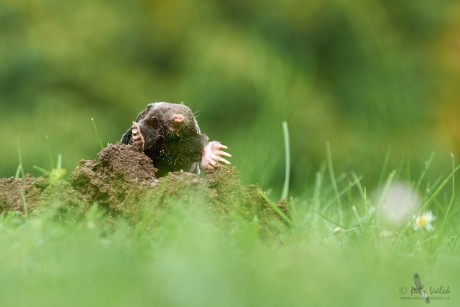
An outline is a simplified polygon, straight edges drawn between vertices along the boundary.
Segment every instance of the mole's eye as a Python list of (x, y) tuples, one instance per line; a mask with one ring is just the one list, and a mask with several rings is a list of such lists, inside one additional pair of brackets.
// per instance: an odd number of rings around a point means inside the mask
[(157, 116), (153, 116), (149, 117), (147, 121), (150, 126), (151, 127), (155, 129), (159, 128), (159, 127), (161, 123), (161, 121), (159, 117)]

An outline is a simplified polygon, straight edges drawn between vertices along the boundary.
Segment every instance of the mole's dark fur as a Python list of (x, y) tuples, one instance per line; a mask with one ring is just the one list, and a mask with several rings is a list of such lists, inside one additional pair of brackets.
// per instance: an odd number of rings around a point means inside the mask
[[(163, 176), (169, 172), (182, 170), (188, 172), (199, 174), (200, 171), (199, 164), (202, 157), (202, 152), (208, 141), (208, 137), (201, 133), (192, 111), (186, 105), (161, 102), (156, 103), (150, 103), (145, 110), (138, 115), (136, 122), (144, 141), (143, 149), (145, 154), (153, 160), (154, 167), (158, 169), (156, 175)], [(133, 144), (133, 128), (130, 128), (123, 136), (121, 142), (125, 144)]]

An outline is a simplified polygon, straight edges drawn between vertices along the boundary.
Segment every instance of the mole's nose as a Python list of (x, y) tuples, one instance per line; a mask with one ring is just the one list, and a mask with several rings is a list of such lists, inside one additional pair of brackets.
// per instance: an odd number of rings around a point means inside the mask
[(181, 114), (173, 114), (173, 121), (176, 123), (182, 123), (184, 119), (184, 116)]

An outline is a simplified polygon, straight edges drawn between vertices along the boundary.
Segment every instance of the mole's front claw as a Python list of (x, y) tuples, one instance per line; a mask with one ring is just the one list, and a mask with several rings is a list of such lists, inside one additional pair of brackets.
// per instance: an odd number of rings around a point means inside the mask
[(144, 138), (142, 135), (140, 127), (138, 123), (134, 122), (133, 121), (132, 130), (132, 138), (133, 144), (134, 149), (140, 152), (143, 152), (145, 143)]
[(216, 141), (212, 141), (205, 146), (202, 152), (202, 158), (200, 164), (200, 168), (203, 170), (209, 169), (213, 169), (219, 165), (219, 162), (222, 162), (226, 164), (232, 164), (221, 156), (231, 157), (232, 155), (228, 153), (221, 150), (229, 148)]

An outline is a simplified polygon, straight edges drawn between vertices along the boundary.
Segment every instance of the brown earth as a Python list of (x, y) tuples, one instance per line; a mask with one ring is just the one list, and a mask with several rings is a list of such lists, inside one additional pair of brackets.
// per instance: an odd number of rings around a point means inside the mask
[(110, 145), (100, 152), (97, 160), (82, 160), (79, 165), (72, 173), (70, 177), (70, 183), (74, 189), (83, 195), (83, 200), (90, 204), (96, 202), (101, 206), (108, 209), (111, 215), (123, 215), (129, 218), (136, 217), (140, 212), (139, 205), (152, 188), (152, 183), (155, 177), (155, 169), (150, 158), (144, 154), (136, 151), (129, 145), (115, 144), (117, 145)]
[(21, 212), (33, 210), (42, 192), (46, 187), (48, 181), (43, 177), (36, 178), (26, 175), (25, 177), (16, 179), (17, 178), (4, 178), (0, 179), (0, 212), (11, 211), (21, 211)]
[(109, 145), (99, 153), (97, 160), (82, 160), (72, 173), (68, 182), (62, 181), (50, 186), (46, 177), (32, 177), (0, 179), (0, 213), (15, 211), (24, 212), (24, 197), (29, 212), (39, 208), (45, 207), (50, 204), (64, 208), (75, 207), (86, 209), (96, 203), (101, 207), (106, 209), (111, 216), (122, 216), (131, 221), (136, 221), (140, 219), (145, 209), (145, 205), (154, 203), (159, 207), (167, 207), (170, 201), (190, 202), (194, 205), (206, 205), (216, 212), (218, 217), (223, 216), (232, 211), (236, 211), (243, 216), (251, 219), (255, 216), (261, 221), (267, 221), (279, 218), (279, 213), (275, 212), (274, 206), (287, 215), (287, 209), (286, 204), (273, 204), (256, 185), (244, 186), (239, 183), (237, 171), (234, 167), (221, 166), (202, 177), (190, 173), (180, 172), (171, 173), (167, 176), (159, 179), (155, 178), (155, 169), (150, 158), (145, 155), (134, 150), (131, 145), (116, 144)]

